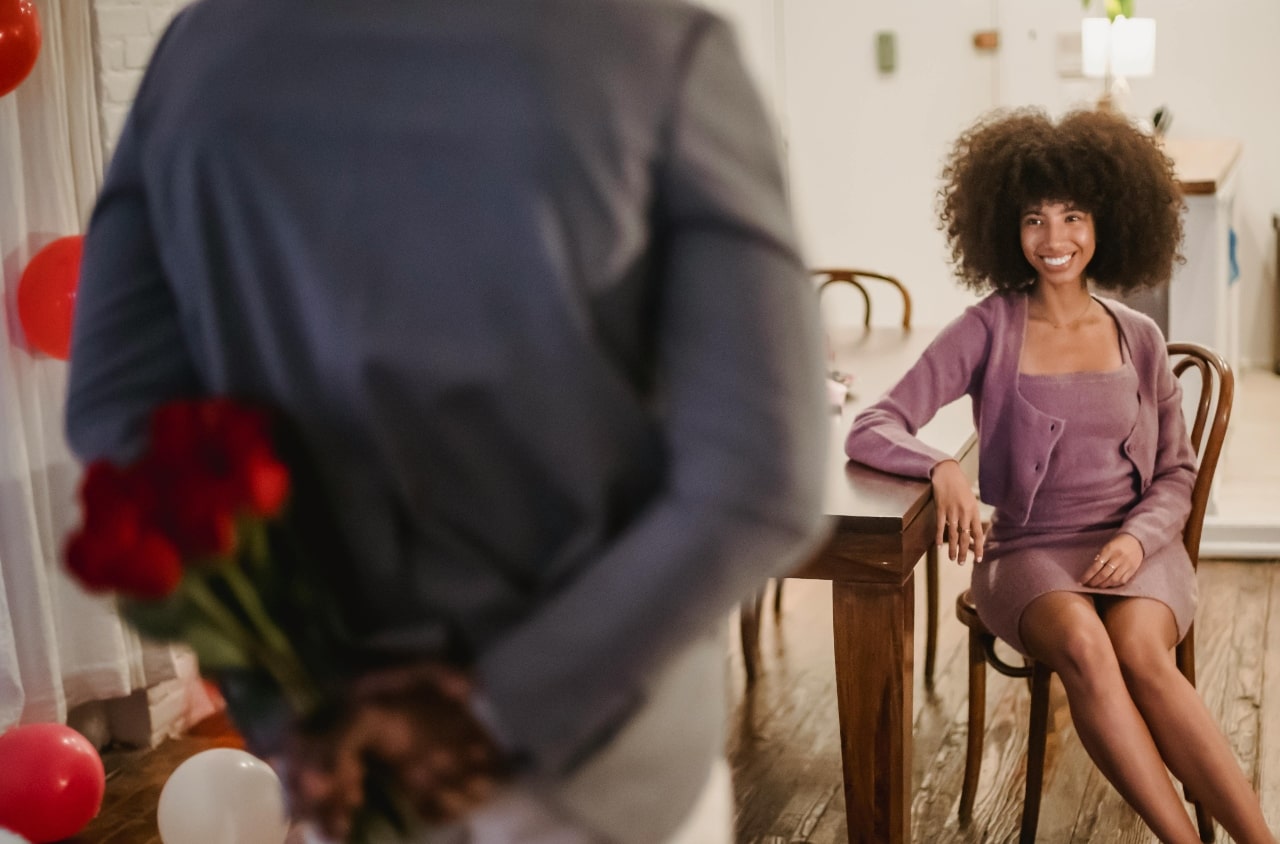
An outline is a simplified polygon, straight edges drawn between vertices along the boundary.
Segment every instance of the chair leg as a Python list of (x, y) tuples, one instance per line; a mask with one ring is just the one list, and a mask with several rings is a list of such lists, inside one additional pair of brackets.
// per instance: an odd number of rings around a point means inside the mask
[(1043, 782), (1048, 725), (1050, 680), (1053, 672), (1044, 664), (1036, 661), (1033, 669), (1025, 792), (1020, 839), (1021, 844), (1033, 844), (1037, 830)]
[(776, 578), (774, 581), (775, 587), (774, 592), (773, 609), (776, 622), (780, 617), (782, 606), (782, 598), (784, 578)]
[(1215, 836), (1213, 820), (1201, 803), (1197, 801), (1193, 801), (1200, 840), (1206, 844), (1210, 844), (1215, 840)]
[(959, 808), (959, 817), (961, 824), (967, 824), (971, 819), (980, 774), (985, 727), (986, 658), (979, 634), (971, 630), (969, 634), (968, 654), (969, 658), (968, 725), (965, 769)]
[(937, 545), (931, 545), (926, 554), (926, 634), (924, 668), (924, 688), (929, 691), (933, 691), (937, 646), (939, 603), (938, 549)]
[(754, 684), (757, 677), (760, 658), (759, 645), (759, 637), (760, 617), (764, 595), (762, 591), (757, 593), (750, 599), (742, 602), (740, 606), (740, 633), (746, 682), (748, 687)]
[[(1196, 680), (1194, 624), (1176, 650), (1176, 656), (1179, 669), (1194, 688)], [(1208, 844), (1214, 840), (1214, 831), (1213, 820), (1203, 805), (1184, 783), (1183, 790), (1185, 799), (1193, 805), (1200, 840)]]

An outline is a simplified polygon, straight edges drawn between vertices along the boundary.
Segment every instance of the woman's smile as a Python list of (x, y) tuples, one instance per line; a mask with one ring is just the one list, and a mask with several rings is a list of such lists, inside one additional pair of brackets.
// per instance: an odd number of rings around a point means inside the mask
[(1057, 282), (1075, 282), (1081, 278), (1096, 249), (1094, 221), (1092, 215), (1071, 203), (1046, 201), (1029, 207), (1023, 213), (1020, 225), (1020, 238), (1024, 255), (1042, 281)]

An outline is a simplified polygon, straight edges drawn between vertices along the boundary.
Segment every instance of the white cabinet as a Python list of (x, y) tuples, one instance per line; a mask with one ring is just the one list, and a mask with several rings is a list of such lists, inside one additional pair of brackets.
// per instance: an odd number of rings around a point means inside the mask
[(1236, 369), (1240, 364), (1239, 288), (1232, 270), (1232, 245), (1236, 181), (1241, 145), (1238, 141), (1213, 139), (1167, 139), (1165, 149), (1174, 160), (1187, 205), (1183, 251), (1187, 263), (1176, 267), (1168, 292), (1167, 336), (1172, 341), (1196, 342), (1219, 352)]

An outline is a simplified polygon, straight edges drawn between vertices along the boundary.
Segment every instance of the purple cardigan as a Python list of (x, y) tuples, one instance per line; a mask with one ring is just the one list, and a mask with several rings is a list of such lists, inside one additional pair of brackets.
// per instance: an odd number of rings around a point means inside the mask
[[(940, 333), (904, 377), (880, 400), (856, 416), (845, 446), (849, 458), (887, 472), (928, 479), (935, 464), (952, 456), (923, 443), (914, 435), (941, 407), (966, 394), (972, 398), (975, 425), (979, 436), (981, 498), (1004, 514), (1025, 525), (1055, 445), (1063, 433), (1065, 421), (1037, 410), (1018, 391), (1018, 368), (1027, 315), (1026, 294), (993, 294), (969, 308)], [(1164, 337), (1151, 319), (1116, 301), (1099, 299), (1116, 321), (1139, 378), (1139, 416), (1123, 447), (1140, 478), (1142, 497), (1129, 513), (1120, 530), (1138, 539), (1147, 555), (1181, 536), (1189, 510), (1197, 463), (1182, 416), (1180, 386), (1169, 365)]]

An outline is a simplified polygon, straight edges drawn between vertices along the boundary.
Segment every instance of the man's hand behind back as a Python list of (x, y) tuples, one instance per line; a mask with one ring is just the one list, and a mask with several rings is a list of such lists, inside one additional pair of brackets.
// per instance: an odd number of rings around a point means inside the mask
[(355, 817), (366, 801), (366, 784), (372, 776), (383, 776), (425, 821), (445, 821), (457, 818), (485, 802), (506, 774), (506, 761), (494, 741), (476, 720), (468, 705), (472, 685), (464, 673), (440, 663), (425, 662), (367, 673), (354, 684), (349, 709), (334, 723), (297, 730), (285, 754), (285, 785), (295, 820), (310, 822), (326, 836), (339, 842), (349, 836)]

